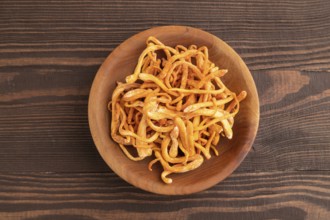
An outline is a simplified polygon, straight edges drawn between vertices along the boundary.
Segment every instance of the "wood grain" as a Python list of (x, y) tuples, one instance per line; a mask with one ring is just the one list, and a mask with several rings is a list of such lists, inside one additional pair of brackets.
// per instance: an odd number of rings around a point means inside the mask
[(126, 183), (114, 174), (102, 174), (98, 173), (84, 174), (54, 174), (50, 173), (36, 174), (9, 174), (1, 173), (0, 178), (0, 216), (6, 219), (19, 219), (24, 218), (33, 219), (118, 219), (236, 219), (240, 215), (247, 219), (326, 219), (330, 214), (330, 171), (310, 172), (304, 171), (302, 172), (287, 172), (234, 174), (223, 182), (210, 189), (200, 193), (188, 196), (175, 196), (169, 197), (146, 193)]
[[(329, 188), (330, 152), (329, 148), (330, 138), (330, 0), (285, 0), (261, 1), (257, 0), (197, 1), (185, 1), (167, 0), (163, 1), (91, 0), (46, 1), (38, 0), (0, 0), (0, 172), (4, 172), (0, 179), (0, 218), (53, 219), (60, 215), (68, 219), (137, 218), (152, 216), (179, 218), (190, 214), (191, 219), (222, 219), (329, 219)], [(254, 76), (261, 102), (261, 118), (258, 136), (252, 150), (235, 174), (222, 184), (200, 194), (175, 198), (159, 197), (145, 193), (128, 185), (110, 172), (98, 154), (90, 136), (87, 120), (87, 105), (88, 93), (95, 73), (107, 55), (121, 42), (134, 34), (154, 26), (174, 24), (193, 26), (210, 32), (229, 43), (243, 58)], [(13, 173), (12, 172), (61, 172), (62, 174)], [(99, 172), (99, 174), (64, 174), (62, 173)], [(66, 198), (65, 192), (72, 196)]]
[[(208, 0), (202, 4), (196, 2), (174, 1), (155, 2), (151, 4), (147, 1), (130, 2), (122, 1), (54, 1), (47, 3), (40, 1), (8, 1), (0, 1), (0, 143), (2, 147), (0, 165), (0, 171), (65, 171), (68, 166), (72, 172), (103, 172), (108, 170), (96, 152), (88, 130), (87, 117), (87, 102), (89, 89), (96, 70), (110, 51), (129, 36), (152, 26), (171, 24), (191, 25), (207, 30), (230, 43), (245, 60), (255, 78), (261, 100), (261, 123), (254, 149), (240, 170), (257, 170), (261, 171), (290, 169), (299, 170), (329, 170), (330, 152), (328, 147), (330, 142), (329, 80), (330, 46), (328, 1), (287, 1), (265, 2), (253, 1), (249, 3), (244, 1), (219, 3)], [(286, 84), (286, 90), (279, 89)], [(165, 4), (167, 9), (161, 10)]]

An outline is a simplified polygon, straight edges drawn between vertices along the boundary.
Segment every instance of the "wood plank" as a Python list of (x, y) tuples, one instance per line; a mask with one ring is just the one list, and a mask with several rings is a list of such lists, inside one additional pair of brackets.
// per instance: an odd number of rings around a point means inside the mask
[(110, 219), (202, 219), (237, 219), (240, 215), (247, 219), (327, 219), (330, 214), (330, 171), (324, 171), (314, 172), (300, 171), (298, 172), (270, 172), (241, 174), (235, 174), (223, 182), (204, 192), (187, 196), (164, 196), (146, 193), (128, 184), (112, 173), (105, 174), (101, 173), (85, 174), (25, 173), (13, 174), (0, 173), (0, 217), (7, 219), (19, 219), (23, 218), (44, 219)]
[(110, 51), (129, 36), (153, 26), (172, 24), (190, 25), (207, 30), (228, 42), (241, 54), (251, 70), (256, 81), (261, 101), (261, 117), (259, 133), (252, 150), (238, 171), (301, 170), (330, 170), (330, 164), (330, 92), (329, 88), (330, 56), (330, 24), (329, 13), (330, 1), (282, 1), (271, 2), (255, 1), (227, 1), (222, 3), (210, 1), (201, 3), (192, 1), (157, 1), (152, 4), (144, 0), (132, 2), (124, 1), (74, 1), (16, 1), (2, 0), (0, 5), (0, 166), (0, 171), (36, 171), (67, 172), (70, 166), (70, 172), (105, 172), (109, 170), (96, 151), (89, 133), (87, 117), (87, 105), (88, 93), (94, 76), (99, 66)]
[(330, 91), (329, 87), (330, 83), (330, 79), (328, 73), (322, 72), (276, 71), (270, 71), (262, 74), (256, 75), (256, 81), (259, 92), (259, 96), (261, 103), (261, 107), (260, 124), (257, 137), (253, 147), (248, 156), (241, 166), (239, 170), (258, 170), (262, 171), (273, 170), (330, 170), (330, 150), (329, 146), (330, 140)]

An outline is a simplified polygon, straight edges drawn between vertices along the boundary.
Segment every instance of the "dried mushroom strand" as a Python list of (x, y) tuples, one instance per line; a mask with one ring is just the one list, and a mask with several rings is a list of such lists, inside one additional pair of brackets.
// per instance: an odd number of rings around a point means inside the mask
[(181, 173), (193, 170), (202, 165), (204, 158), (211, 159), (211, 150), (218, 156), (217, 146), (222, 136), (232, 139), (233, 135), (232, 129), (235, 115), (239, 112), (239, 104), (248, 94), (244, 91), (237, 95), (226, 87), (221, 80), (228, 70), (221, 69), (209, 60), (208, 49), (204, 46), (199, 48), (194, 45), (187, 47), (179, 45), (174, 48), (165, 45), (154, 37), (149, 37), (146, 42), (146, 48), (139, 57), (134, 73), (126, 77), (126, 83), (119, 83), (114, 91), (108, 106), (112, 113), (111, 130), (111, 136), (119, 145), (126, 156), (133, 161), (138, 161), (153, 155), (156, 157), (148, 165), (150, 171), (153, 164), (159, 162), (164, 169), (161, 175), (162, 180), (169, 185), (173, 180), (167, 176), (172, 173)]

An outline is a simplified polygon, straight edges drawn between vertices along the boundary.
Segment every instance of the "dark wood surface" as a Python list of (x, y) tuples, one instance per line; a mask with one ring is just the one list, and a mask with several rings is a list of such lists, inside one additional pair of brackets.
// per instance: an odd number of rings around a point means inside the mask
[[(0, 219), (202, 219), (330, 219), (330, 1), (305, 0), (249, 1), (149, 1), (40, 1), (1, 0), (0, 5)], [(88, 127), (87, 110), (88, 93), (96, 71), (108, 54), (121, 42), (134, 34), (151, 27), (171, 24), (186, 25), (204, 29), (226, 41), (240, 54), (252, 72), (258, 89), (261, 107), (260, 127), (253, 148), (239, 169), (225, 181), (206, 191), (188, 196), (169, 197), (150, 194), (130, 186), (114, 174), (101, 159), (92, 141)]]

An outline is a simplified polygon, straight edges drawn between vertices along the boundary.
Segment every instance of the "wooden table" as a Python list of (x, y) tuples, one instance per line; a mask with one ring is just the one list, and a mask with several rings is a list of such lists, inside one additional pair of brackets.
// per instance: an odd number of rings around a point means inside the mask
[[(70, 0), (43, 1), (1, 0), (0, 9), (0, 219), (228, 219), (330, 219), (330, 1), (285, 0), (267, 1), (226, 1), (222, 3), (215, 1), (150, 1)], [(92, 81), (100, 64), (115, 47), (130, 36), (151, 27), (170, 24), (187, 25), (206, 30), (226, 41), (241, 55), (250, 69), (257, 85), (261, 106), (261, 119), (258, 134), (252, 150), (241, 166), (229, 178), (208, 190), (188, 196), (161, 196), (145, 192), (130, 185), (122, 180), (108, 168), (99, 155), (90, 136), (87, 115), (87, 100)]]

